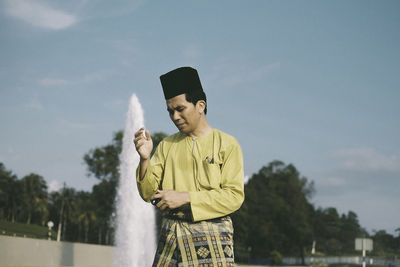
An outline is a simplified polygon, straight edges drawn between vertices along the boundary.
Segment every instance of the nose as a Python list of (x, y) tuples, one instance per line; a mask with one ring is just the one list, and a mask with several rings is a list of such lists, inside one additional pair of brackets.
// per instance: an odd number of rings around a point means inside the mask
[(174, 112), (170, 115), (172, 120), (175, 122), (177, 122), (180, 118), (179, 113), (176, 111), (172, 111)]

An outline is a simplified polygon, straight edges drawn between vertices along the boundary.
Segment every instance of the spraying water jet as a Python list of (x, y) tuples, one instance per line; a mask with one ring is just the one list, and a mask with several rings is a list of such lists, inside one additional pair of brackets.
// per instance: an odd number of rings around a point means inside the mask
[(116, 250), (113, 263), (115, 267), (136, 267), (151, 266), (156, 248), (155, 227), (155, 212), (153, 207), (141, 199), (138, 192), (136, 182), (136, 169), (140, 159), (133, 142), (134, 133), (144, 126), (143, 110), (139, 101), (134, 93), (130, 99), (129, 107), (126, 118), (126, 124), (123, 139), (123, 146), (120, 158), (120, 180), (118, 185), (116, 201), (117, 205), (116, 235), (115, 236)]

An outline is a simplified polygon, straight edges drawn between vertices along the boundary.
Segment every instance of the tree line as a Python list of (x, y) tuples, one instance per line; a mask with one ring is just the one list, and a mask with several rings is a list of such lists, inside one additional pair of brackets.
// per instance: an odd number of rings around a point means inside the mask
[[(367, 237), (374, 239), (374, 249), (370, 255), (385, 257), (393, 257), (400, 254), (400, 227), (396, 237), (382, 230), (369, 233), (360, 225), (356, 212), (350, 211), (346, 214), (341, 214), (333, 207), (323, 208), (315, 206), (310, 202), (315, 191), (314, 184), (301, 175), (294, 165), (274, 160), (251, 176), (245, 187), (245, 200), (240, 210), (232, 214), (235, 231), (235, 254), (238, 261), (247, 262), (255, 259), (268, 259), (270, 263), (279, 264), (282, 256), (295, 256), (303, 258), (311, 253), (314, 243), (315, 255), (350, 255), (359, 254), (354, 247), (354, 238)], [(51, 219), (63, 241), (113, 245), (115, 210), (114, 204), (119, 175), (119, 155), (122, 149), (123, 132), (119, 131), (114, 134), (110, 144), (92, 149), (83, 156), (88, 176), (93, 176), (100, 181), (93, 187), (91, 192), (77, 190), (67, 186), (56, 192), (49, 192), (46, 182), (42, 176), (32, 173), (19, 178), (0, 161), (0, 220), (45, 226)], [(167, 135), (161, 132), (152, 135), (154, 147)]]
[(339, 214), (336, 208), (332, 207), (324, 208), (314, 206), (310, 201), (315, 192), (314, 183), (301, 176), (297, 169), (291, 164), (285, 164), (280, 161), (273, 161), (260, 169), (258, 173), (252, 175), (245, 187), (245, 201), (240, 210), (233, 215), (235, 231), (236, 256), (241, 260), (269, 258), (269, 263), (279, 263), (282, 256), (296, 256), (303, 259), (303, 265), (305, 256), (310, 256), (314, 243), (315, 256), (333, 255), (337, 256), (352, 255), (358, 255), (362, 252), (355, 251), (355, 238), (372, 238), (374, 242), (374, 250), (368, 255), (393, 258), (400, 254), (400, 228), (397, 229), (397, 237), (389, 234), (384, 230), (374, 231), (371, 235), (360, 224), (356, 212), (350, 211), (346, 214)]

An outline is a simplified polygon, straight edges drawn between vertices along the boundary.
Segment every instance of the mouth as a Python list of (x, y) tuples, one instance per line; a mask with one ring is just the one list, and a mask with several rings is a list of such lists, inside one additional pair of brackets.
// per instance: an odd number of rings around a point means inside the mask
[(180, 128), (184, 127), (185, 123), (179, 123), (181, 124), (176, 124), (177, 127)]

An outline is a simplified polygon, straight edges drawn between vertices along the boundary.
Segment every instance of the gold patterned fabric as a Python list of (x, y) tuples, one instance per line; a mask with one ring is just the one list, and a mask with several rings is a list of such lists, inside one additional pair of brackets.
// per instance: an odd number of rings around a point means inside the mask
[(162, 228), (160, 234), (159, 242), (154, 261), (153, 267), (191, 267), (198, 266), (202, 267), (215, 266), (228, 267), (235, 266), (234, 260), (233, 243), (233, 228), (231, 218), (228, 216), (225, 217), (197, 222), (193, 222), (182, 220), (163, 218)]

